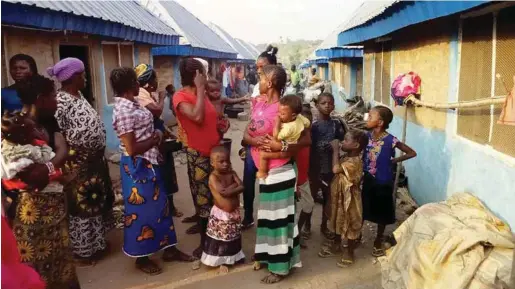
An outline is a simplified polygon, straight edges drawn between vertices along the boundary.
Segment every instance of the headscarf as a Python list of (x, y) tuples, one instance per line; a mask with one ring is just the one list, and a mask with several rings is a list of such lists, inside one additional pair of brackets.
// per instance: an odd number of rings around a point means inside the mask
[(47, 72), (49, 76), (53, 77), (55, 76), (58, 81), (61, 82), (68, 80), (76, 74), (84, 72), (85, 68), (84, 63), (80, 60), (76, 58), (65, 58), (53, 66), (48, 68)]
[(136, 72), (137, 79), (140, 84), (140, 86), (145, 86), (150, 80), (154, 72), (154, 70), (152, 66), (148, 64), (140, 64), (134, 68), (135, 74)]

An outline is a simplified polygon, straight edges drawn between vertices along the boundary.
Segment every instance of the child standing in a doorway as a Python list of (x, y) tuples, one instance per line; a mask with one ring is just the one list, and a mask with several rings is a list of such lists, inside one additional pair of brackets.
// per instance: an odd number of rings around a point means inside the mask
[[(364, 154), (364, 178), (362, 194), (363, 210), (363, 219), (378, 224), (377, 234), (374, 244), (372, 255), (378, 257), (385, 254), (382, 244), (384, 231), (387, 225), (395, 223), (395, 199), (393, 190), (394, 180), (393, 165), (406, 160), (416, 157), (416, 152), (411, 148), (386, 131), (393, 119), (393, 113), (388, 107), (382, 106), (376, 106), (370, 111), (367, 123), (369, 141)], [(395, 149), (397, 148), (406, 154), (399, 157), (395, 158)]]

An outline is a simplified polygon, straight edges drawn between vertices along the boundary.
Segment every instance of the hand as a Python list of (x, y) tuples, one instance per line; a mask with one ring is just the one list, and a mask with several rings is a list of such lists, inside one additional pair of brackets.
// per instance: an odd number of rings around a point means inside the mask
[(298, 201), (299, 200), (301, 199), (301, 192), (299, 188), (297, 186), (297, 189), (295, 191), (295, 195)]
[(205, 75), (201, 73), (197, 70), (196, 73), (196, 75), (194, 79), (194, 83), (196, 88), (199, 89), (204, 89), (206, 84), (207, 80)]
[(257, 143), (257, 146), (261, 147), (267, 140), (267, 136), (259, 136), (254, 138)]
[(49, 181), (49, 170), (45, 164), (32, 164), (23, 170), (23, 171), (18, 173), (17, 176), (20, 179), (25, 183), (31, 187), (38, 190), (42, 190), (48, 185)]
[(333, 173), (336, 174), (340, 173), (340, 169), (339, 165), (334, 165), (332, 169)]
[(162, 132), (157, 130), (157, 131), (154, 132), (153, 137), (154, 141), (156, 145), (160, 145), (162, 141), (163, 137), (163, 133)]
[(267, 137), (264, 143), (261, 147), (262, 150), (268, 152), (280, 152), (282, 149), (282, 144), (281, 142), (274, 139), (271, 136), (267, 135)]

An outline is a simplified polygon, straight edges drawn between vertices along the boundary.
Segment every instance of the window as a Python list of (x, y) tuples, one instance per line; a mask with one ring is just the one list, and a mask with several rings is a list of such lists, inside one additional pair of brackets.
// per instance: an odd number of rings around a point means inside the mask
[(392, 80), (391, 79), (391, 59), (392, 43), (389, 39), (388, 41), (377, 42), (375, 45), (374, 74), (374, 100), (385, 105), (390, 105), (390, 89)]
[(133, 48), (132, 44), (122, 43), (103, 43), (102, 46), (104, 67), (105, 77), (105, 84), (107, 96), (107, 102), (111, 104), (114, 100), (114, 94), (109, 80), (112, 70), (119, 67), (134, 67), (134, 55)]
[[(461, 53), (458, 101), (467, 101), (497, 96), (505, 96), (513, 85), (512, 78), (515, 73), (515, 32), (515, 24), (512, 20), (515, 16), (515, 6), (502, 10), (495, 14), (490, 14), (462, 19), (461, 28)], [(515, 127), (496, 124), (503, 105), (459, 110), (457, 134), (478, 143), (491, 145), (495, 149), (508, 155), (515, 156)], [(501, 78), (497, 80), (496, 76), (500, 74)]]

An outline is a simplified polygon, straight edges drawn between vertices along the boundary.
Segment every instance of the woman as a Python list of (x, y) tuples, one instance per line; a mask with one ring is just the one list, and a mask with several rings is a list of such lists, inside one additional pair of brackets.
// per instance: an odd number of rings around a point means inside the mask
[(262, 68), (259, 85), (262, 96), (257, 99), (252, 112), (251, 119), (244, 134), (244, 141), (252, 147), (250, 155), (255, 163), (259, 165), (259, 151), (263, 150), (275, 152), (283, 152), (282, 158), (270, 160), (268, 177), (260, 182), (260, 204), (259, 202), (257, 237), (254, 257), (256, 270), (260, 268), (262, 264), (267, 264), (270, 274), (261, 281), (267, 284), (279, 282), (290, 273), (291, 268), (301, 267), (298, 230), (294, 222), (295, 218), (295, 194), (296, 174), (290, 158), (301, 147), (310, 145), (310, 135), (309, 130), (305, 130), (297, 144), (280, 143), (270, 140), (279, 110), (279, 100), (286, 83), (286, 73), (283, 68), (276, 65), (269, 65)]
[(15, 235), (22, 262), (26, 263), (35, 268), (45, 282), (48, 289), (73, 288), (80, 288), (70, 250), (65, 194), (63, 190), (63, 186), (55, 182), (49, 183), (49, 173), (51, 168), (59, 169), (63, 166), (68, 155), (68, 150), (64, 136), (60, 132), (54, 116), (57, 107), (55, 90), (53, 81), (38, 75), (36, 75), (16, 89), (24, 105), (22, 111), (29, 114), (39, 125), (39, 132), (56, 154), (51, 163), (43, 164), (33, 164), (23, 172), (17, 175), (23, 182), (29, 184), (28, 189), (20, 190), (16, 212), (13, 222), (13, 231)]
[(108, 167), (104, 154), (106, 145), (106, 131), (99, 115), (83, 96), (81, 90), (85, 88), (86, 84), (84, 65), (81, 60), (74, 58), (65, 58), (52, 67), (48, 68), (47, 73), (57, 79), (62, 84), (57, 96), (57, 111), (55, 116), (60, 128), (64, 135), (70, 151), (70, 157), (66, 164), (66, 169), (77, 175), (64, 189), (70, 194), (70, 236), (74, 255), (85, 265), (91, 265), (107, 251), (107, 245), (105, 237), (107, 230), (113, 225), (112, 216), (112, 206), (114, 198)]
[[(244, 219), (242, 223), (244, 229), (248, 229), (254, 225), (254, 219), (253, 215), (254, 209), (255, 187), (257, 168), (251, 156), (250, 147), (248, 144), (243, 143), (244, 146), (247, 145), (246, 155), (244, 165), (244, 174), (243, 178), (244, 188), (243, 198), (244, 204)], [(276, 55), (279, 49), (270, 45), (265, 51), (261, 53), (256, 62), (256, 66), (258, 74), (262, 73), (262, 68), (267, 65), (277, 65), (277, 59)], [(254, 86), (254, 90), (252, 94), (252, 98), (258, 97), (260, 94), (259, 83)]]
[(22, 110), (23, 105), (20, 99), (17, 94), (16, 89), (16, 85), (30, 78), (34, 75), (38, 74), (36, 63), (34, 59), (31, 56), (23, 54), (17, 54), (10, 59), (9, 64), (9, 68), (10, 74), (13, 80), (14, 80), (14, 84), (6, 88), (2, 88), (1, 94), (2, 113), (7, 111)]
[[(140, 85), (139, 92), (136, 98), (140, 106), (147, 108), (152, 114), (154, 118), (154, 128), (159, 130), (164, 133), (166, 132), (163, 120), (160, 118), (163, 112), (164, 105), (165, 93), (160, 93), (157, 102), (154, 94), (155, 94), (158, 87), (157, 74), (151, 65), (145, 64), (141, 64), (136, 66), (135, 70), (139, 85)], [(168, 199), (170, 203), (170, 209), (173, 217), (181, 217), (182, 213), (177, 210), (173, 201), (173, 194), (178, 193), (178, 186), (174, 163), (173, 152), (168, 152), (165, 154), (166, 158), (162, 170), (166, 177), (166, 186), (168, 194)], [(173, 135), (167, 134), (167, 137), (174, 137)]]
[(112, 71), (110, 81), (115, 95), (116, 93), (113, 114), (113, 127), (121, 142), (122, 157), (120, 163), (120, 170), (122, 181), (122, 190), (125, 206), (124, 242), (123, 249), (126, 255), (136, 258), (136, 267), (145, 273), (152, 275), (160, 274), (162, 269), (148, 257), (159, 251), (165, 250), (162, 258), (166, 262), (177, 260), (182, 261), (194, 261), (192, 257), (181, 252), (174, 246), (177, 244), (175, 230), (169, 208), (164, 180), (159, 163), (162, 159), (157, 146), (161, 143), (162, 133), (154, 129), (152, 113), (147, 109), (139, 105), (135, 98), (139, 92), (139, 86), (135, 71), (129, 68), (117, 68)]
[(195, 59), (190, 58), (182, 59), (179, 65), (179, 69), (183, 88), (176, 93), (173, 98), (173, 102), (176, 113), (179, 126), (179, 139), (186, 148), (187, 155), (188, 173), (190, 183), (190, 187), (196, 211), (199, 218), (198, 224), (201, 236), (201, 242), (198, 248), (194, 252), (194, 257), (201, 258), (209, 214), (213, 204), (212, 197), (208, 185), (208, 181), (211, 168), (209, 157), (212, 148), (220, 144), (220, 137), (217, 128), (217, 113), (215, 108), (205, 94), (206, 72), (201, 62)]

